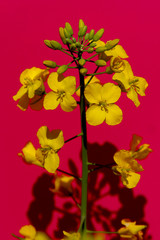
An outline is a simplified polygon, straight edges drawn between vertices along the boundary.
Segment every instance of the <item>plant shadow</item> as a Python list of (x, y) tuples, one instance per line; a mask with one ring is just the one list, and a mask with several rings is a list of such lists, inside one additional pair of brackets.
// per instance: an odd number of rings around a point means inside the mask
[[(90, 173), (88, 179), (88, 191), (87, 222), (87, 226), (89, 230), (110, 231), (116, 231), (122, 227), (121, 220), (128, 217), (131, 221), (135, 221), (139, 224), (148, 224), (145, 220), (145, 206), (147, 203), (147, 199), (142, 195), (134, 196), (134, 193), (132, 189), (128, 189), (123, 186), (122, 185), (118, 176), (114, 175), (112, 170), (108, 168), (101, 168)], [(38, 230), (46, 231), (53, 218), (56, 218), (56, 226), (53, 230), (53, 239), (63, 239), (63, 229), (67, 232), (74, 232), (78, 230), (80, 222), (80, 210), (75, 203), (80, 203), (81, 199), (81, 184), (79, 180), (74, 180), (73, 189), (73, 198), (69, 197), (62, 197), (61, 210), (57, 207), (57, 203), (54, 197), (58, 198), (49, 189), (54, 187), (54, 177), (46, 173), (39, 177), (33, 187), (33, 193), (34, 199), (31, 203), (28, 210), (27, 215), (31, 223)], [(88, 143), (88, 158), (89, 162), (103, 165), (113, 163), (113, 156), (117, 149), (113, 144), (107, 142), (102, 145), (96, 143), (92, 144)], [(71, 158), (68, 162), (70, 173), (78, 176), (79, 169)], [(109, 240), (116, 240), (120, 239), (119, 236), (111, 234)], [(152, 236), (147, 235), (146, 231), (145, 236), (145, 240), (151, 240)], [(61, 214), (57, 214), (59, 211)]]

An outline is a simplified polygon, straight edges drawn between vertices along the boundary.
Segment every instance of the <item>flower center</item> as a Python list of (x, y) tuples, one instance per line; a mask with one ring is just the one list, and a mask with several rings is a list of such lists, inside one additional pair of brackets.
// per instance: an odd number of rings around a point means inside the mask
[(108, 111), (107, 107), (108, 103), (107, 105), (106, 101), (101, 101), (100, 103), (99, 101), (99, 106), (100, 106), (102, 111)]
[(58, 91), (57, 93), (58, 93), (57, 101), (60, 100), (58, 101), (63, 102), (63, 99), (66, 94), (64, 91)]

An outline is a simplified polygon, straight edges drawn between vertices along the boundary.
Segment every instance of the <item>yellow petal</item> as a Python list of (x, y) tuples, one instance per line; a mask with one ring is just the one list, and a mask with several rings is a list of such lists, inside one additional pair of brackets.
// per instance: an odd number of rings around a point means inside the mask
[(148, 85), (147, 81), (143, 78), (139, 77), (134, 77), (139, 80), (137, 82), (136, 81), (134, 85), (136, 86), (136, 90), (139, 95), (144, 96), (145, 96), (145, 91), (148, 86)]
[(145, 144), (141, 145), (139, 149), (137, 149), (139, 150), (134, 153), (134, 157), (139, 160), (145, 159), (149, 154), (151, 151), (152, 153), (152, 149), (149, 148), (149, 144)]
[(107, 110), (105, 114), (106, 115), (105, 118), (105, 122), (109, 125), (115, 125), (119, 124), (122, 120), (123, 119), (123, 115), (122, 111), (118, 106), (114, 104), (111, 104), (107, 106)]
[(136, 107), (138, 107), (140, 104), (138, 97), (138, 95), (132, 86), (127, 92), (127, 97), (133, 101)]
[(93, 105), (89, 107), (86, 112), (86, 119), (89, 124), (95, 126), (100, 124), (104, 122), (103, 121), (105, 120), (105, 115), (106, 115), (105, 111), (101, 110), (101, 107), (96, 105)]
[(63, 91), (70, 94), (71, 95), (73, 95), (76, 89), (76, 78), (73, 76), (69, 76), (65, 78), (61, 81), (62, 85), (61, 87)]
[(52, 92), (47, 93), (45, 97), (44, 96), (44, 100), (43, 105), (46, 110), (52, 110), (56, 109), (59, 104), (60, 100), (58, 97), (58, 94), (54, 92), (50, 91)]
[(62, 102), (60, 102), (60, 105), (63, 111), (68, 112), (72, 111), (77, 107), (77, 103), (76, 101), (70, 94), (66, 93), (66, 94), (63, 98)]
[(13, 99), (16, 101), (22, 97), (23, 97), (23, 94), (24, 96), (27, 92), (27, 88), (23, 86), (22, 86), (17, 93), (17, 94), (13, 96)]
[(23, 85), (25, 81), (25, 79), (28, 79), (33, 80), (40, 79), (41, 75), (42, 77), (43, 75), (46, 70), (45, 69), (35, 68), (37, 67), (32, 67), (32, 68), (24, 70), (20, 76), (20, 81)]
[(35, 240), (51, 240), (51, 238), (49, 238), (49, 237), (46, 233), (39, 231), (38, 230), (35, 238)]
[(50, 132), (48, 128), (45, 126), (41, 126), (43, 127), (40, 127), (37, 133), (37, 136), (39, 140), (39, 142), (42, 148), (44, 148), (48, 146), (55, 150), (56, 151), (60, 149), (64, 144), (64, 141), (63, 132), (60, 130), (59, 129), (53, 130)]
[(62, 192), (66, 191), (66, 193), (72, 193), (72, 188), (71, 184), (74, 179), (74, 177), (70, 177), (62, 175), (60, 176), (58, 176), (56, 177), (54, 185), (55, 185), (55, 189), (53, 189), (53, 192), (57, 192), (61, 191), (59, 192), (63, 191)]
[(112, 103), (114, 103), (120, 98), (121, 94), (121, 89), (117, 86), (112, 83), (107, 83), (105, 84), (104, 84), (101, 90), (101, 93), (102, 101), (105, 101), (106, 99), (107, 104)]
[(132, 151), (136, 151), (137, 146), (139, 145), (142, 140), (142, 137), (139, 136), (135, 134), (133, 134), (132, 139), (130, 145), (131, 152)]
[(19, 100), (17, 105), (20, 109), (24, 111), (28, 108), (29, 102), (28, 94), (26, 92)]
[(141, 175), (134, 172), (129, 172), (126, 174), (122, 174), (121, 180), (122, 180), (123, 185), (130, 189), (136, 187), (136, 185), (137, 185), (139, 181), (141, 176), (139, 176)]
[(99, 39), (96, 43), (96, 47), (94, 48), (96, 48), (100, 47), (105, 46), (105, 42), (104, 42), (100, 40)]
[(85, 89), (84, 93), (86, 98), (89, 103), (93, 103), (100, 104), (98, 103), (102, 100), (101, 96), (101, 93), (102, 85), (101, 85), (98, 83), (92, 83), (94, 84), (89, 84)]
[(22, 227), (21, 228), (19, 231), (19, 232), (22, 236), (27, 237), (34, 240), (36, 235), (36, 229), (31, 225), (26, 225)]
[(32, 143), (30, 142), (28, 142), (22, 150), (23, 154), (24, 154), (24, 158), (27, 163), (34, 163), (32, 162), (36, 161), (36, 150)]
[[(90, 79), (91, 79), (91, 80), (89, 83), (89, 84), (96, 83), (100, 83), (100, 81), (95, 75), (92, 79), (91, 78), (91, 76), (89, 76), (84, 79), (85, 85), (87, 84)], [(81, 97), (80, 96), (80, 87), (76, 92), (77, 96)]]
[(57, 91), (60, 87), (61, 86), (61, 82), (64, 78), (64, 77), (61, 73), (59, 76), (57, 72), (54, 72), (50, 74), (48, 78), (48, 84), (50, 88), (51, 89), (56, 92), (57, 92)]
[(105, 51), (105, 53), (107, 56), (120, 57), (124, 59), (124, 58), (128, 58), (128, 56), (125, 51), (121, 45), (116, 45), (115, 47), (107, 51)]
[(130, 224), (128, 227), (129, 231), (134, 235), (138, 234), (138, 232), (146, 228), (148, 226), (144, 225), (134, 225)]
[(115, 153), (113, 157), (115, 162), (122, 168), (125, 169), (130, 169), (130, 164), (129, 164), (132, 159), (133, 161), (132, 155), (131, 157), (131, 152), (129, 151), (123, 150), (119, 150), (121, 151), (118, 151)]
[(59, 158), (58, 154), (53, 151), (49, 151), (47, 157), (45, 159), (44, 167), (47, 171), (51, 173), (55, 173), (55, 172), (59, 166)]

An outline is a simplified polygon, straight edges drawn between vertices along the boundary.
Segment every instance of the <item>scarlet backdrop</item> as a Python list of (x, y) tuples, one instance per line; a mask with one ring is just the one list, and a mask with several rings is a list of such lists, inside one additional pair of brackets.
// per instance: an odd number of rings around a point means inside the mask
[[(72, 207), (71, 203), (67, 203), (62, 209), (68, 212), (64, 220), (57, 220), (65, 215), (60, 211), (62, 202), (58, 199), (58, 204), (48, 189), (51, 185), (51, 176), (46, 175), (44, 170), (34, 166), (27, 166), (17, 155), (28, 140), (32, 141), (37, 145), (36, 132), (40, 126), (46, 125), (51, 129), (59, 128), (63, 129), (65, 140), (80, 132), (79, 113), (78, 108), (71, 113), (65, 113), (60, 110), (50, 111), (43, 110), (39, 112), (28, 110), (24, 112), (17, 108), (12, 98), (20, 87), (19, 76), (24, 69), (34, 66), (43, 68), (43, 60), (50, 59), (62, 64), (66, 62), (63, 55), (55, 53), (46, 47), (43, 42), (44, 39), (60, 40), (58, 33), (58, 28), (64, 25), (67, 20), (76, 30), (78, 26), (78, 21), (81, 17), (90, 29), (96, 29), (105, 28), (105, 32), (102, 40), (106, 41), (116, 38), (120, 38), (120, 43), (126, 50), (135, 75), (144, 77), (150, 85), (146, 91), (146, 97), (140, 98), (141, 104), (137, 109), (132, 102), (122, 97), (119, 104), (123, 111), (124, 118), (121, 124), (113, 127), (103, 124), (96, 127), (88, 126), (88, 134), (89, 148), (96, 152), (89, 153), (93, 161), (109, 159), (116, 149), (122, 148), (127, 149), (133, 133), (143, 136), (143, 143), (150, 143), (153, 152), (142, 164), (145, 169), (138, 185), (133, 191), (122, 189), (118, 190), (119, 178), (105, 171), (101, 171), (101, 186), (106, 185), (106, 190), (103, 189), (103, 193), (110, 192), (100, 200), (100, 206), (107, 207), (107, 211), (97, 205), (93, 189), (90, 190), (92, 194), (89, 198), (90, 202), (95, 202), (97, 208), (93, 209), (90, 203), (90, 214), (93, 219), (94, 225), (98, 230), (107, 229), (110, 220), (114, 226), (119, 226), (114, 218), (118, 213), (118, 222), (122, 218), (127, 217), (138, 221), (138, 223), (146, 222), (149, 226), (147, 234), (153, 236), (149, 239), (157, 240), (160, 236), (159, 229), (159, 204), (160, 200), (159, 187), (159, 123), (160, 119), (159, 108), (159, 43), (160, 39), (159, 32), (160, 23), (159, 18), (159, 0), (147, 1), (141, 0), (129, 1), (125, 0), (99, 1), (75, 1), (71, 0), (65, 1), (50, 0), (46, 1), (39, 0), (15, 1), (7, 0), (0, 3), (1, 40), (1, 175), (1, 239), (7, 240), (11, 239), (10, 233), (18, 233), (19, 228), (23, 225), (31, 223), (37, 224), (36, 216), (44, 217), (44, 222), (40, 221), (39, 228), (46, 230), (53, 238), (53, 231), (57, 237), (59, 233), (54, 232), (59, 228), (56, 224), (62, 225), (60, 229), (69, 230), (76, 225), (76, 209)], [(80, 175), (80, 138), (65, 145), (60, 152), (61, 163), (59, 168), (71, 171), (74, 167), (73, 160), (77, 166)], [(104, 180), (104, 176), (112, 178), (111, 182), (115, 188), (110, 188), (110, 180)], [(99, 188), (95, 180), (96, 176), (92, 179), (94, 187)], [(98, 223), (98, 211), (102, 220)], [(42, 211), (43, 207), (47, 213), (45, 217)], [(106, 149), (108, 150), (109, 157), (107, 156)], [(70, 158), (70, 166), (67, 165)], [(53, 217), (52, 223), (49, 221)]]

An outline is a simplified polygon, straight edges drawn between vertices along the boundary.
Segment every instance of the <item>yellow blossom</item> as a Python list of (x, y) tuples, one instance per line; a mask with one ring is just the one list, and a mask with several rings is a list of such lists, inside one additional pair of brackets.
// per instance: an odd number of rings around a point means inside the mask
[(138, 98), (138, 94), (141, 96), (145, 96), (145, 91), (148, 86), (148, 85), (147, 81), (143, 78), (142, 77), (138, 77), (134, 76), (130, 65), (125, 59), (124, 61), (125, 65), (125, 69), (121, 72), (119, 73), (115, 73), (113, 76), (113, 80), (114, 80), (119, 83), (119, 84), (123, 91), (127, 92), (127, 97), (132, 100), (137, 107), (140, 105), (139, 99)]
[(26, 225), (22, 227), (21, 228), (19, 231), (20, 234), (26, 238), (23, 239), (28, 240), (51, 240), (48, 236), (48, 235), (43, 232), (37, 231), (36, 230), (34, 226), (30, 225)]
[(61, 176), (56, 175), (55, 177), (55, 181), (54, 183), (55, 187), (54, 189), (50, 189), (52, 192), (61, 193), (59, 194), (63, 193), (67, 195), (70, 194), (72, 194), (72, 186), (71, 184), (74, 179), (74, 177), (70, 176), (61, 175)]
[[(27, 69), (22, 72), (20, 76), (20, 81), (22, 85), (22, 86), (19, 90), (16, 95), (12, 96), (15, 101), (19, 100), (17, 105), (21, 110), (25, 110), (27, 109), (29, 104), (31, 101), (32, 99), (32, 106), (35, 101), (37, 101), (38, 102), (36, 97), (34, 100), (34, 97), (39, 96), (39, 100), (41, 100), (40, 97), (44, 92), (45, 88), (43, 83), (46, 79), (49, 73), (49, 71), (45, 69), (35, 68), (37, 67), (32, 67), (31, 69)], [(34, 107), (35, 108), (36, 108), (35, 104)]]
[(48, 84), (50, 88), (52, 91), (46, 94), (45, 98), (44, 99), (44, 108), (47, 110), (52, 110), (57, 108), (59, 103), (63, 111), (69, 112), (73, 110), (77, 107), (77, 103), (75, 99), (72, 96), (74, 93), (76, 89), (76, 81), (74, 76), (69, 76), (65, 78), (64, 77), (61, 73), (59, 76), (56, 72), (54, 72), (50, 74), (48, 78)]
[(81, 238), (80, 233), (76, 232), (78, 233), (69, 233), (65, 231), (63, 231), (63, 233), (65, 237), (65, 238), (61, 240), (80, 240), (80, 236)]
[[(95, 76), (94, 75), (92, 79), (89, 83), (89, 84), (96, 83), (100, 83), (100, 80)], [(87, 84), (91, 77), (89, 76), (85, 78), (84, 80), (85, 86)], [(76, 92), (77, 96), (81, 97), (80, 96), (80, 90), (79, 88)]]
[(104, 121), (109, 125), (115, 125), (119, 124), (122, 120), (122, 112), (120, 108), (115, 104), (114, 103), (120, 98), (121, 92), (120, 88), (112, 83), (107, 83), (103, 85), (102, 85), (98, 83), (93, 83), (88, 85), (85, 89), (84, 93), (87, 100), (90, 104), (90, 105), (86, 112), (86, 119), (89, 124), (95, 126), (100, 124), (104, 122)]
[(57, 152), (64, 144), (63, 132), (60, 130), (54, 130), (50, 132), (48, 128), (45, 126), (43, 126), (38, 130), (37, 135), (38, 139), (41, 146), (40, 148), (36, 149), (35, 148), (31, 142), (28, 142), (22, 150), (22, 153), (19, 153), (19, 156), (22, 156), (27, 163), (29, 163), (37, 165), (45, 168), (48, 172), (53, 173), (55, 172), (59, 165), (59, 157), (57, 153)]
[(144, 225), (136, 225), (136, 222), (132, 222), (128, 219), (123, 219), (121, 222), (125, 227), (120, 228), (118, 231), (119, 234), (121, 238), (125, 239), (136, 240), (141, 240), (143, 239), (143, 235), (142, 230), (146, 228), (148, 226)]
[(132, 140), (130, 145), (131, 147), (131, 149), (127, 151), (128, 150), (121, 150), (115, 153), (113, 158), (117, 165), (118, 166), (113, 166), (112, 169), (116, 175), (121, 175), (122, 184), (128, 188), (134, 188), (138, 183), (140, 179), (140, 174), (136, 173), (139, 172), (140, 172), (144, 170), (142, 166), (134, 159), (136, 159), (140, 160), (146, 158), (148, 155), (152, 150), (150, 149), (148, 144), (144, 144), (137, 148), (142, 139), (140, 136), (134, 135), (133, 134)]

